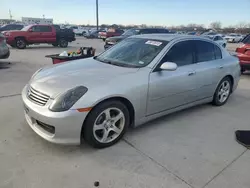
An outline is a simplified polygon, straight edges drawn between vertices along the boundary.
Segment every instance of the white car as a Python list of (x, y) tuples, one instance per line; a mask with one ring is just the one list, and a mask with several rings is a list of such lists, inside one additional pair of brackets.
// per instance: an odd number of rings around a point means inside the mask
[(84, 36), (88, 33), (88, 29), (87, 29), (83, 27), (75, 27), (74, 26), (73, 31), (76, 35)]
[(215, 34), (217, 35), (203, 35), (208, 38), (209, 38), (218, 44), (224, 47), (225, 48), (227, 44), (227, 41), (224, 39), (223, 38), (220, 34)]
[(226, 42), (232, 42), (233, 43), (237, 42), (237, 43), (241, 41), (243, 38), (243, 36), (239, 34), (233, 33), (230, 34), (225, 36), (224, 39), (228, 41)]

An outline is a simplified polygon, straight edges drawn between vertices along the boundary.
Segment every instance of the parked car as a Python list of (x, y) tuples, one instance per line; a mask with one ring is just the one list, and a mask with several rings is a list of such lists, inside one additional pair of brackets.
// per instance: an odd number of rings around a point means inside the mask
[(246, 36), (242, 41), (242, 45), (236, 49), (237, 55), (240, 61), (241, 71), (242, 73), (246, 71), (246, 70), (250, 70), (250, 34)]
[(239, 34), (232, 33), (230, 34), (225, 36), (224, 39), (228, 41), (227, 42), (235, 43), (240, 42), (243, 38), (243, 36)]
[(227, 44), (227, 41), (221, 37), (222, 36), (217, 34), (215, 35), (203, 35), (206, 37), (212, 40), (218, 44), (224, 47), (225, 48)]
[(105, 32), (105, 30), (96, 30), (89, 32), (84, 36), (87, 38), (99, 38), (99, 32)]
[(4, 31), (17, 30), (21, 30), (24, 26), (20, 24), (6, 24), (8, 25), (4, 25), (0, 27), (0, 33)]
[(6, 43), (6, 40), (3, 34), (0, 33), (0, 59), (6, 59), (10, 56), (10, 52), (8, 47)]
[(122, 41), (124, 39), (133, 35), (145, 34), (162, 33), (169, 33), (169, 30), (161, 28), (143, 28), (139, 29), (135, 28), (137, 29), (130, 29), (125, 32), (120, 36), (112, 37), (107, 38), (105, 41), (104, 49), (106, 49), (112, 46), (118, 42)]
[(109, 29), (105, 32), (106, 31), (99, 32), (99, 38), (103, 39), (103, 41), (107, 40), (105, 39), (110, 37), (119, 36), (121, 35), (125, 32), (123, 30), (119, 29)]
[(203, 37), (159, 34), (137, 35), (127, 38), (95, 57), (74, 61), (56, 66), (48, 67), (38, 70), (24, 88), (22, 94), (26, 120), (32, 129), (39, 135), (50, 142), (64, 144), (80, 144), (83, 139), (94, 147), (101, 148), (111, 146), (120, 140), (129, 126), (137, 126), (158, 117), (196, 105), (211, 102), (215, 105), (220, 106), (226, 103), (231, 93), (236, 89), (240, 76), (240, 69), (238, 58), (231, 55), (222, 47), (210, 40)]
[(84, 36), (88, 33), (88, 29), (87, 29), (83, 27), (79, 27), (75, 26), (76, 27), (72, 27), (73, 31), (76, 35), (83, 36)]
[(64, 48), (68, 46), (68, 42), (71, 42), (75, 40), (75, 35), (71, 29), (62, 29), (61, 30), (59, 26), (49, 25), (31, 25), (24, 27), (22, 30), (18, 31), (13, 31), (5, 32), (4, 34), (6, 38), (7, 42), (10, 46), (15, 47), (19, 49), (24, 49), (28, 45), (44, 43), (52, 44), (54, 46), (59, 46)]

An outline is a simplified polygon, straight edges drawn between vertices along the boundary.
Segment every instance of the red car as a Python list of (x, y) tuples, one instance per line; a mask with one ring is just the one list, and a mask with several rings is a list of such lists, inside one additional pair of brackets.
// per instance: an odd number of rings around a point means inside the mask
[(247, 70), (250, 70), (250, 34), (246, 36), (242, 41), (243, 44), (239, 47), (236, 49), (237, 55), (240, 61), (241, 69), (242, 73), (243, 72)]
[(19, 49), (25, 49), (27, 45), (45, 43), (51, 44), (54, 46), (66, 47), (68, 46), (68, 42), (71, 42), (75, 40), (75, 36), (72, 30), (68, 30), (62, 29), (56, 25), (31, 25), (24, 27), (22, 30), (18, 31), (7, 31), (3, 33), (6, 39), (7, 44), (8, 44), (13, 47), (15, 47)]
[(124, 32), (123, 30), (119, 29), (108, 29), (108, 31), (106, 32), (99, 32), (99, 38), (102, 38), (104, 42), (106, 39), (106, 38), (118, 36), (122, 35)]

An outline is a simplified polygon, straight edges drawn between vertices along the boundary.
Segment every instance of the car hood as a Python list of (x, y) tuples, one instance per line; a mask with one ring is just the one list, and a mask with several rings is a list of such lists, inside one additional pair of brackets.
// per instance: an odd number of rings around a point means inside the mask
[(88, 58), (81, 60), (77, 60), (45, 68), (40, 71), (35, 75), (33, 77), (30, 82), (31, 87), (32, 87), (36, 90), (46, 94), (52, 97), (52, 98), (63, 92), (78, 86), (84, 86), (89, 89), (100, 86), (100, 85), (107, 84), (115, 79), (120, 76), (124, 76), (124, 73), (128, 75), (137, 72), (140, 68), (131, 68), (121, 67), (100, 62), (92, 58)]

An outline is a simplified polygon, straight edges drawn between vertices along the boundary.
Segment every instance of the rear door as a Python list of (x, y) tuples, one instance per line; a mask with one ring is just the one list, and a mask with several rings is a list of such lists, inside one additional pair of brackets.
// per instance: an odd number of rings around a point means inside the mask
[(195, 58), (196, 64), (195, 68), (196, 74), (197, 94), (197, 99), (201, 99), (213, 96), (214, 92), (219, 81), (223, 78), (224, 74), (223, 69), (224, 69), (222, 59), (222, 53), (220, 48), (216, 45), (211, 42), (199, 40), (197, 40), (193, 43), (195, 43)]
[(52, 43), (56, 42), (56, 32), (53, 32), (52, 26), (40, 26), (41, 36), (41, 42), (46, 43)]

